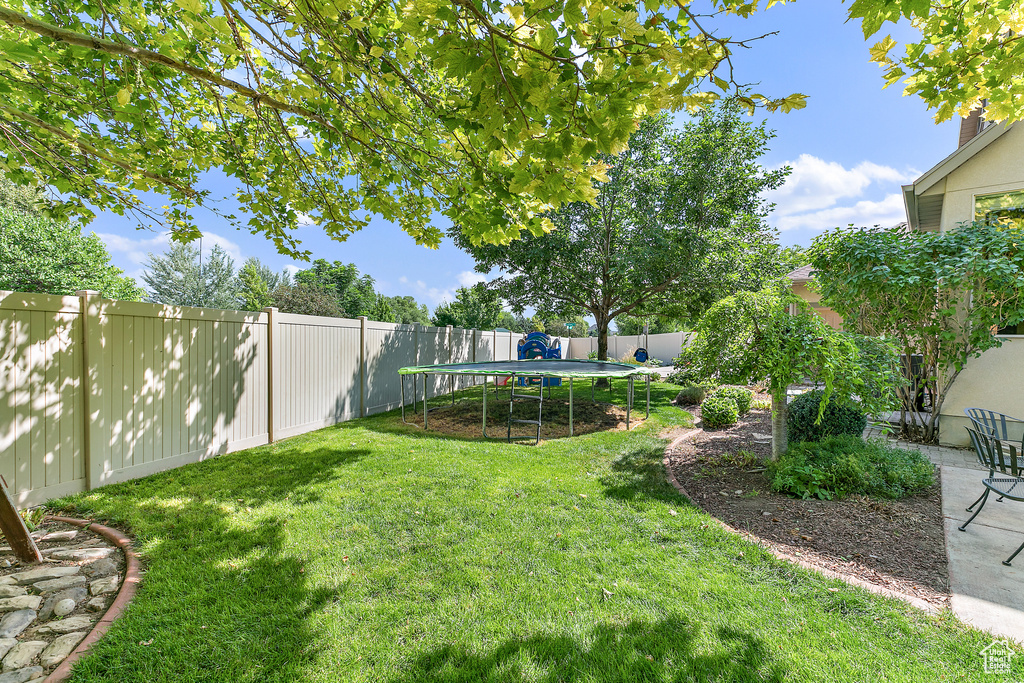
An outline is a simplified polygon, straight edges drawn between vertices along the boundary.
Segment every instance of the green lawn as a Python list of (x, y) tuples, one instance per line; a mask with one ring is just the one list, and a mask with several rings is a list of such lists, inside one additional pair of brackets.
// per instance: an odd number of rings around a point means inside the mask
[(147, 571), (140, 591), (124, 617), (77, 667), (74, 681), (380, 681), (410, 683), (453, 681), (986, 681), (978, 653), (991, 639), (964, 628), (950, 617), (935, 618), (791, 566), (724, 532), (684, 501), (664, 479), (660, 432), (690, 423), (690, 415), (668, 404), (675, 390), (669, 385), (654, 385), (655, 412), (643, 428), (553, 441), (538, 447), (453, 439), (407, 426), (392, 412), (60, 501), (56, 508), (120, 524), (134, 534)]

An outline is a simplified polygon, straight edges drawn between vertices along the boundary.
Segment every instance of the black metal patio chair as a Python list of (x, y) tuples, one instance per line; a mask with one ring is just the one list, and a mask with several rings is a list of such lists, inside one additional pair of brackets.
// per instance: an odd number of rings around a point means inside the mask
[(989, 436), (1004, 441), (1012, 441), (1021, 442), (1024, 438), (1024, 421), (995, 411), (977, 408), (966, 408), (964, 412), (974, 425), (976, 430)]
[[(989, 476), (981, 481), (985, 488), (983, 495), (967, 511), (977, 505), (977, 509), (967, 521), (959, 527), (959, 531), (965, 531), (967, 526), (976, 518), (983, 508), (989, 495), (993, 492), (1000, 496), (1000, 501), (1004, 498), (1024, 503), (1024, 473), (1018, 449), (1013, 444), (976, 430), (967, 428), (972, 443), (979, 458), (989, 469)], [(1002, 564), (1010, 567), (1012, 561), (1024, 548), (1024, 541)]]

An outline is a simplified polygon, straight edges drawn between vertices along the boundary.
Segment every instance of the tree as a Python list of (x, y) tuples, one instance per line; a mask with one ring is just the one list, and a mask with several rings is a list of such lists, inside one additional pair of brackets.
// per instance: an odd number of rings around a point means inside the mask
[(0, 173), (0, 208), (7, 208), (27, 215), (40, 215), (44, 209), (51, 204), (43, 186), (31, 179), (27, 179), (25, 184), (14, 183), (5, 173)]
[(309, 285), (333, 293), (343, 316), (353, 318), (369, 314), (377, 304), (378, 296), (374, 289), (374, 280), (368, 275), (360, 276), (355, 264), (345, 264), (340, 261), (330, 263), (323, 259), (317, 259), (310, 268), (296, 272), (295, 278), (296, 283)]
[(461, 328), (487, 330), (499, 327), (499, 323), (504, 321), (501, 301), (495, 292), (488, 289), (484, 283), (478, 283), (470, 287), (461, 287), (457, 290), (455, 300), (451, 303), (443, 302), (435, 309), (431, 322), (436, 326), (450, 325)]
[(378, 295), (373, 306), (367, 314), (368, 319), (380, 322), (387, 322), (391, 323), (396, 322), (396, 315), (390, 303), (389, 298), (382, 295)]
[(902, 52), (895, 49), (900, 45), (888, 34), (870, 49), (871, 59), (885, 68), (886, 87), (902, 80), (905, 85), (903, 94), (920, 96), (935, 113), (936, 123), (947, 120), (955, 114), (966, 116), (984, 102), (986, 120), (1020, 120), (1024, 115), (1024, 41), (1021, 36), (1024, 29), (1018, 0), (973, 1), (917, 0), (853, 0), (849, 12), (850, 19), (860, 19), (866, 40), (878, 34), (884, 25), (907, 19), (920, 36), (919, 40), (907, 44)]
[[(536, 234), (547, 228), (541, 214), (556, 204), (592, 197), (591, 180), (602, 172), (593, 155), (619, 152), (641, 116), (652, 110), (702, 106), (736, 89), (730, 50), (750, 42), (712, 35), (689, 3), (644, 6), (610, 0), (592, 4), (563, 0), (535, 7), (512, 3), (357, 3), (218, 0), (185, 0), (173, 4), (126, 0), (69, 4), (52, 0), (31, 0), (0, 7), (0, 52), (10, 57), (0, 69), (5, 96), (0, 104), (0, 153), (10, 168), (35, 171), (68, 199), (58, 209), (91, 217), (89, 205), (167, 222), (179, 240), (198, 236), (192, 210), (200, 204), (216, 210), (215, 198), (197, 187), (201, 175), (217, 167), (231, 179), (249, 230), (267, 235), (283, 253), (301, 254), (294, 230), (310, 220), (338, 239), (368, 224), (367, 211), (397, 222), (420, 243), (437, 247), (442, 236), (430, 218), (438, 211), (459, 222), (471, 238), (507, 242), (526, 229)], [(802, 94), (779, 98), (744, 92), (747, 105), (786, 110), (804, 106)], [(140, 203), (138, 193), (160, 191), (171, 199), (163, 217)], [(720, 11), (748, 15), (753, 3), (723, 0)]]
[(233, 261), (219, 245), (213, 247), (209, 254), (204, 258), (198, 249), (190, 244), (172, 243), (165, 255), (158, 256), (151, 253), (142, 278), (149, 287), (149, 301), (162, 304), (234, 310), (238, 304), (238, 285), (235, 275)]
[(47, 293), (57, 295), (71, 295), (80, 290), (96, 290), (106, 298), (138, 302), (146, 294), (132, 278), (124, 276), (122, 271), (110, 264), (110, 257), (102, 241), (95, 234), (83, 235), (80, 226), (55, 221), (0, 206), (0, 290)]
[(779, 247), (777, 258), (779, 265), (779, 275), (783, 276), (810, 263), (810, 256), (805, 248), (798, 246), (791, 247)]
[(534, 317), (535, 325), (546, 333), (553, 337), (586, 337), (589, 326), (583, 317), (578, 315), (566, 317), (552, 315), (539, 311)]
[(418, 304), (412, 296), (396, 296), (389, 299), (389, 304), (394, 312), (395, 322), (402, 324), (413, 324), (430, 325), (430, 315), (426, 305)]
[[(799, 298), (774, 287), (757, 292), (740, 292), (713, 304), (696, 325), (691, 343), (683, 350), (682, 361), (700, 377), (716, 376), (724, 383), (747, 384), (766, 383), (772, 398), (772, 458), (776, 459), (787, 450), (787, 387), (809, 378), (824, 383), (824, 399), (821, 404), (822, 412), (831, 398), (858, 398), (864, 412), (877, 414), (893, 406), (894, 388), (898, 381), (894, 351), (885, 344), (832, 329)], [(790, 305), (798, 308), (795, 315), (789, 315)]]
[(345, 317), (339, 306), (334, 292), (319, 286), (300, 283), (279, 285), (272, 293), (274, 304), (281, 312), (304, 315), (310, 315), (330, 317)]
[[(947, 393), (969, 359), (1002, 343), (992, 331), (1024, 321), (1024, 254), (1019, 247), (1024, 239), (1024, 228), (1014, 224), (1000, 225), (973, 223), (942, 233), (922, 233), (899, 229), (837, 229), (816, 238), (810, 250), (822, 301), (844, 317), (844, 325), (859, 332), (892, 340), (904, 357), (921, 356), (919, 381), (901, 387), (901, 430), (905, 436), (927, 442), (937, 440), (939, 415)], [(931, 396), (930, 413), (918, 410), (917, 392), (926, 390)]]
[(608, 325), (619, 315), (636, 315), (673, 307), (696, 313), (738, 288), (759, 287), (763, 278), (757, 274), (764, 259), (751, 256), (768, 252), (773, 245), (763, 219), (768, 209), (760, 194), (781, 184), (789, 169), (768, 171), (756, 163), (771, 136), (764, 128), (741, 120), (737, 103), (728, 103), (685, 125), (681, 132), (671, 130), (666, 116), (646, 119), (630, 140), (628, 151), (602, 159), (609, 167), (607, 181), (595, 183), (596, 201), (571, 203), (550, 215), (558, 230), (541, 236), (528, 235), (507, 245), (476, 244), (456, 228), (451, 232), (456, 244), (474, 256), (480, 273), (498, 269), (508, 274), (490, 283), (516, 311), (530, 305), (565, 316), (587, 312), (595, 318), (598, 331), (598, 359), (607, 360)]
[(286, 270), (280, 274), (275, 273), (267, 266), (263, 264), (255, 257), (249, 257), (238, 271), (238, 288), (239, 306), (240, 310), (259, 311), (274, 304), (272, 293), (280, 284), (290, 284), (290, 277)]

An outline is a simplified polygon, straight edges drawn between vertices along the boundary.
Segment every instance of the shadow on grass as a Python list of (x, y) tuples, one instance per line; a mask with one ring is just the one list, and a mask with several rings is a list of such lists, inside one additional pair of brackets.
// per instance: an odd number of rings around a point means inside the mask
[(243, 683), (299, 680), (309, 665), (321, 657), (318, 634), (309, 627), (313, 618), (344, 589), (337, 585), (310, 586), (304, 573), (310, 550), (289, 542), (289, 520), (323, 500), (322, 492), (344, 476), (345, 467), (370, 454), (366, 449), (313, 448), (304, 451), (300, 449), (271, 446), (248, 451), (240, 458), (229, 455), (143, 479), (102, 488), (53, 505), (70, 514), (103, 520), (129, 529), (142, 556), (145, 572), (140, 591), (124, 616), (76, 667), (73, 681), (237, 681)]
[(444, 646), (416, 657), (402, 676), (391, 679), (394, 683), (461, 683), (465, 682), (534, 680), (549, 683), (581, 679), (606, 683), (625, 681), (683, 680), (706, 681), (784, 681), (786, 670), (771, 655), (762, 641), (754, 636), (729, 627), (715, 629), (715, 651), (707, 652), (695, 645), (697, 627), (680, 618), (668, 618), (653, 624), (642, 621), (632, 621), (622, 626), (598, 625), (583, 637), (563, 635), (537, 635), (523, 639), (512, 639), (480, 652), (460, 647)]

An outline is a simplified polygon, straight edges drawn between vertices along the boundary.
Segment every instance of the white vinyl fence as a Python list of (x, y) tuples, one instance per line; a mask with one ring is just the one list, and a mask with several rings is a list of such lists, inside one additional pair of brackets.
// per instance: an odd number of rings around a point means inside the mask
[[(688, 339), (687, 333), (681, 332), (650, 334), (646, 338), (642, 335), (626, 335), (622, 336), (608, 335), (608, 360), (618, 359), (627, 354), (631, 354), (639, 347), (645, 344), (650, 357), (658, 359), (665, 365), (671, 365), (674, 358), (680, 355), (683, 345)], [(582, 359), (587, 358), (589, 353), (597, 351), (598, 338), (594, 337), (574, 338), (568, 340), (568, 353), (562, 355), (567, 358)]]
[[(401, 387), (397, 369), (409, 365), (514, 358), (518, 333), (441, 328), (286, 314), (270, 309), (257, 313), (188, 308), (105, 300), (90, 291), (71, 297), (0, 292), (0, 472), (19, 505), (24, 506), (175, 467), (400, 406)], [(428, 377), (428, 388), (432, 396), (447, 390), (446, 378)], [(407, 401), (412, 402), (412, 380), (407, 381)]]

